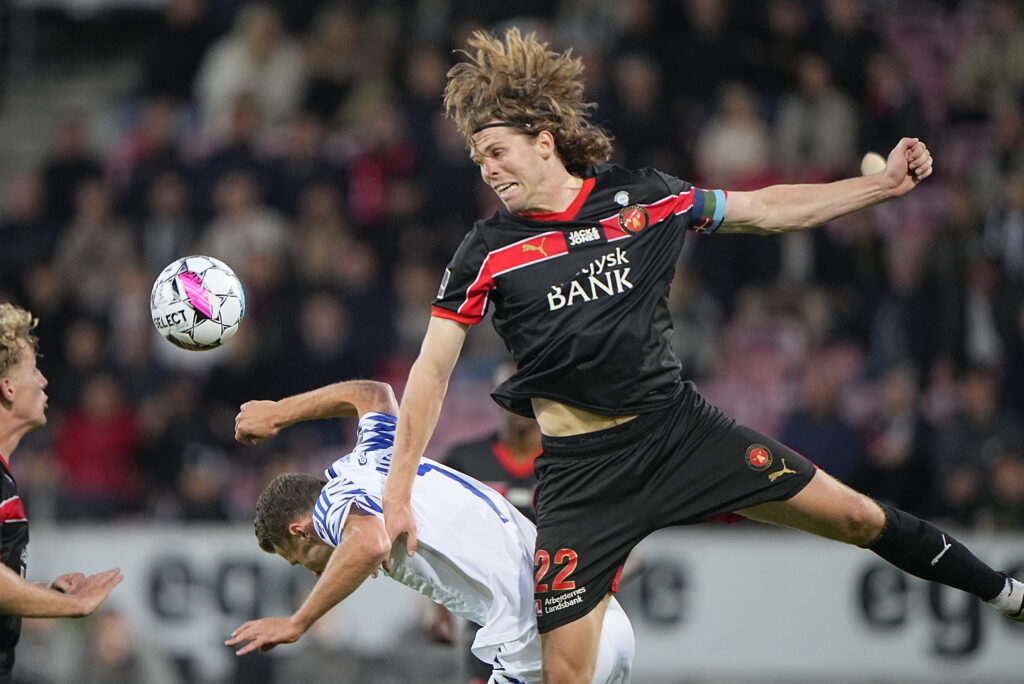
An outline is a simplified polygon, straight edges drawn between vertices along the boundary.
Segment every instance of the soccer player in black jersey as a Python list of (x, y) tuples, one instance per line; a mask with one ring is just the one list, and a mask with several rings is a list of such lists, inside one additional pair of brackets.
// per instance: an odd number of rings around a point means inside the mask
[(590, 682), (603, 611), (630, 548), (653, 530), (730, 513), (795, 528), (866, 548), (908, 573), (975, 594), (1012, 619), (1023, 620), (1024, 585), (988, 567), (948, 533), (902, 511), (880, 504), (815, 468), (807, 459), (773, 439), (737, 424), (708, 403), (684, 377), (670, 344), (671, 322), (666, 295), (686, 231), (771, 234), (807, 229), (909, 192), (932, 173), (932, 157), (923, 141), (904, 137), (891, 149), (883, 172), (825, 184), (772, 186), (745, 193), (701, 189), (655, 170), (631, 170), (607, 164), (612, 142), (587, 119), (579, 60), (510, 29), (502, 40), (475, 33), (465, 60), (450, 69), (444, 104), (466, 138), (484, 181), (496, 192), (505, 208), (474, 225), (446, 269), (421, 351), (411, 371), (401, 405), (394, 457), (383, 500), (387, 528), (392, 539), (406, 532), (408, 552), (416, 550), (416, 530), (408, 503), (416, 465), (434, 428), (450, 376), (468, 331), (493, 305), (493, 323), (517, 362), (518, 372), (495, 390), (493, 397), (505, 408), (538, 419), (544, 451), (535, 463), (538, 477), (535, 605), (542, 643), (546, 683)]
[(0, 684), (11, 681), (15, 647), (20, 637), (21, 617), (81, 617), (93, 613), (122, 579), (117, 568), (87, 577), (80, 573), (68, 573), (57, 578), (47, 586), (34, 584), (24, 579), (28, 538), (28, 525), (25, 510), (9, 465), (12, 454), (26, 434), (46, 424), (46, 379), (36, 366), (36, 339), (32, 332), (37, 322), (28, 311), (8, 303), (0, 303)]

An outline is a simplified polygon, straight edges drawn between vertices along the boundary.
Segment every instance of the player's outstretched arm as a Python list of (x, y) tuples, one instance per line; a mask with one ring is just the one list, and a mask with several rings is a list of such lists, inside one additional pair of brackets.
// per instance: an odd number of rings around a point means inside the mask
[(78, 572), (62, 576), (46, 587), (29, 582), (6, 566), (0, 565), (0, 614), (41, 618), (64, 617), (83, 617), (93, 613), (123, 578), (119, 569), (115, 568), (86, 577)]
[(466, 337), (468, 326), (445, 318), (432, 317), (418, 357), (411, 369), (401, 403), (393, 456), (383, 495), (384, 516), (389, 538), (393, 541), (403, 533), (407, 535), (407, 552), (411, 557), (416, 549), (416, 526), (411, 506), (411, 492), (419, 461), (436, 426), (451, 374), (457, 361)]
[(360, 513), (354, 506), (344, 525), (341, 543), (331, 554), (322, 574), (310, 594), (296, 612), (290, 617), (265, 618), (246, 622), (234, 631), (225, 644), (232, 647), (244, 644), (235, 654), (242, 655), (258, 650), (267, 651), (281, 644), (294, 643), (324, 614), (355, 591), (367, 577), (375, 573), (379, 565), (389, 556), (390, 545), (383, 522), (375, 516)]
[(772, 234), (812, 228), (845, 215), (905, 194), (932, 173), (932, 156), (925, 143), (915, 138), (903, 138), (890, 152), (884, 172), (822, 184), (776, 185), (749, 192), (729, 192), (723, 222), (717, 232)]
[(274, 437), (284, 428), (302, 421), (343, 417), (361, 416), (374, 411), (397, 414), (398, 404), (391, 386), (387, 383), (369, 380), (352, 380), (329, 385), (277, 401), (260, 400), (248, 402), (242, 405), (235, 421), (235, 439), (244, 444), (254, 445)]

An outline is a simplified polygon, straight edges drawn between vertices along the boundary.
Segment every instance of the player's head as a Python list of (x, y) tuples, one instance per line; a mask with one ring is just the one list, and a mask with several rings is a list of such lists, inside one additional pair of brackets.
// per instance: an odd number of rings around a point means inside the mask
[(37, 339), (32, 332), (38, 321), (28, 311), (9, 303), (1, 303), (0, 308), (0, 407), (16, 426), (34, 430), (46, 424), (45, 414), (47, 399), (45, 391), (48, 382), (36, 366)]
[(573, 175), (582, 175), (588, 165), (605, 161), (610, 157), (612, 148), (609, 136), (589, 121), (588, 113), (595, 105), (583, 101), (582, 61), (572, 56), (571, 50), (561, 53), (552, 52), (531, 33), (524, 37), (516, 27), (506, 31), (504, 42), (482, 31), (474, 32), (469, 41), (469, 50), (462, 51), (466, 59), (450, 69), (444, 97), (446, 112), (456, 123), (475, 156), (479, 135), (489, 131), (534, 139), (546, 132), (554, 142), (554, 151), (564, 167)]
[(255, 532), (260, 548), (269, 553), (275, 553), (294, 565), (299, 564), (317, 574), (322, 572), (333, 549), (320, 539), (313, 528), (312, 517), (313, 506), (327, 482), (306, 473), (287, 473), (278, 476), (267, 486), (258, 498), (254, 523)]

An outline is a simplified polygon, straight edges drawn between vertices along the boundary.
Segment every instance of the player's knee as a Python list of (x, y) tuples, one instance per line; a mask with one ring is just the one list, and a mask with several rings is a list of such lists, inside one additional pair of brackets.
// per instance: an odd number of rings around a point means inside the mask
[(556, 653), (552, 653), (545, 656), (542, 667), (543, 677), (543, 684), (590, 684), (593, 677), (593, 665), (574, 661), (570, 658)]
[(859, 495), (853, 498), (844, 506), (841, 527), (841, 541), (859, 546), (866, 546), (876, 538), (883, 528), (885, 519), (884, 513), (879, 505), (873, 500), (867, 496)]

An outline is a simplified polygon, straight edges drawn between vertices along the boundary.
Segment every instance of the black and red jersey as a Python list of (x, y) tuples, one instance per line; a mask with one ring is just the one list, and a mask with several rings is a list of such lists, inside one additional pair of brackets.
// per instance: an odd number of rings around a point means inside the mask
[[(4, 457), (0, 454), (0, 561), (20, 576), (25, 577), (27, 548), (29, 538), (27, 516), (18, 492), (17, 485)], [(13, 662), (13, 651), (20, 637), (21, 617), (9, 615), (0, 615), (0, 674), (8, 670)]]
[(500, 493), (531, 521), (535, 521), (534, 500), (534, 491), (536, 484), (533, 463), (540, 450), (528, 461), (517, 461), (502, 442), (498, 433), (495, 432), (479, 439), (454, 445), (443, 459), (444, 463), (486, 484)]
[(517, 363), (518, 372), (494, 391), (494, 400), (513, 413), (533, 417), (530, 398), (547, 398), (605, 415), (629, 415), (653, 411), (668, 405), (681, 391), (680, 363), (672, 350), (668, 293), (679, 251), (688, 230), (711, 233), (721, 224), (726, 200), (723, 191), (705, 191), (653, 169), (631, 170), (607, 163), (590, 168), (578, 197), (564, 213), (524, 216), (503, 210), (477, 223), (464, 239), (445, 272), (432, 314), (468, 324), (478, 324), (492, 304), (494, 326)]

